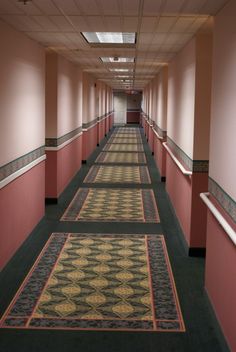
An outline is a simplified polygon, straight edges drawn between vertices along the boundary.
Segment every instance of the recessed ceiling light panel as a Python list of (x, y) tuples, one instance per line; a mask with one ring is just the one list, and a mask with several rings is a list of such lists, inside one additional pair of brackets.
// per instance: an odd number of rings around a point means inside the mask
[(109, 62), (113, 63), (113, 62), (117, 63), (121, 62), (119, 63), (133, 63), (134, 61), (134, 57), (124, 58), (126, 57), (100, 57), (101, 61), (107, 63), (105, 62)]
[(88, 43), (99, 44), (135, 44), (136, 40), (136, 34), (133, 32), (82, 32), (83, 37), (84, 36)]

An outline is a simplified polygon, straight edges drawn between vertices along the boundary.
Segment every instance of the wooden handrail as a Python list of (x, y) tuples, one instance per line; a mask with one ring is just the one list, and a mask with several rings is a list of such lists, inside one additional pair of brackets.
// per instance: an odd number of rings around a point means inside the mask
[(192, 171), (190, 171), (184, 168), (184, 167), (180, 162), (175, 156), (172, 152), (168, 146), (166, 142), (165, 142), (163, 143), (162, 143), (165, 148), (168, 152), (171, 157), (176, 164), (184, 175), (192, 176), (190, 175), (192, 175)]
[(235, 246), (236, 244), (236, 233), (233, 229), (221, 214), (219, 211), (210, 200), (209, 198), (208, 198), (210, 194), (209, 192), (204, 192), (206, 193), (200, 193), (200, 197), (207, 206), (209, 210), (210, 210), (229, 237), (234, 244)]

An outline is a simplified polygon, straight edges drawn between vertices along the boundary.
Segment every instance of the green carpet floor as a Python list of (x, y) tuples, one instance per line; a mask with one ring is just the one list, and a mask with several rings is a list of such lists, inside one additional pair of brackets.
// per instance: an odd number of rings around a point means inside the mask
[[(151, 180), (151, 184), (142, 184), (142, 188), (152, 188), (158, 203), (158, 210), (161, 222), (157, 223), (94, 222), (64, 222), (60, 220), (79, 187), (111, 188), (110, 184), (83, 183), (84, 179), (113, 132), (111, 131), (87, 162), (81, 169), (61, 196), (57, 205), (46, 205), (46, 215), (40, 223), (0, 274), (0, 316), (4, 313), (21, 283), (30, 269), (52, 232), (114, 233), (147, 234), (163, 234), (165, 238), (187, 332), (182, 333), (176, 332), (137, 332), (103, 331), (15, 330), (0, 329), (0, 352), (49, 352), (72, 352), (76, 351), (91, 352), (121, 351), (126, 352), (163, 352), (178, 351), (182, 352), (201, 351), (218, 352), (229, 351), (208, 300), (204, 287), (204, 268), (205, 262), (203, 258), (188, 257), (184, 246), (182, 233), (165, 189), (165, 185), (161, 180), (149, 148), (141, 130), (144, 147)], [(122, 184), (122, 188), (140, 188), (140, 184)], [(121, 184), (112, 184), (112, 188), (120, 188)]]

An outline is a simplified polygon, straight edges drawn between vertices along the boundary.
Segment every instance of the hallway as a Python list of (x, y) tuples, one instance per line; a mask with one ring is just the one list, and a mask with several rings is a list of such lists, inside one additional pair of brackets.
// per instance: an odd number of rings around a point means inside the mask
[[(52, 232), (63, 233), (67, 232), (80, 233), (87, 233), (88, 239), (97, 234), (115, 234), (119, 237), (138, 234), (146, 234), (164, 235), (173, 272), (186, 330), (177, 332), (171, 331), (164, 333), (162, 329), (158, 332), (121, 331), (117, 328), (113, 331), (88, 331), (28, 330), (0, 329), (0, 350), (5, 352), (20, 351), (68, 351), (73, 352), (79, 349), (83, 351), (156, 351), (212, 351), (217, 352), (228, 350), (213, 314), (204, 289), (204, 259), (188, 257), (182, 241), (182, 234), (165, 190), (165, 185), (160, 179), (160, 175), (156, 167), (149, 147), (143, 134), (143, 130), (133, 126), (124, 128), (116, 128), (112, 130), (78, 173), (62, 195), (57, 205), (48, 205), (46, 209), (46, 217), (41, 222), (7, 266), (3, 270), (0, 275), (1, 296), (0, 309), (1, 316), (6, 309), (22, 281), (40, 253)], [(160, 220), (152, 219), (147, 222), (127, 220), (123, 221), (120, 217), (119, 212), (109, 213), (111, 206), (111, 189), (118, 189), (120, 193), (126, 190), (154, 190)], [(109, 190), (107, 211), (95, 210), (95, 219), (89, 221), (87, 217), (93, 214), (93, 209), (77, 218), (78, 221), (68, 221), (68, 206), (79, 189)], [(138, 162), (134, 160), (137, 154), (143, 154), (142, 148), (146, 158)], [(120, 170), (107, 171), (103, 169), (114, 167), (124, 168)], [(101, 156), (107, 152), (107, 157), (100, 162)], [(133, 151), (122, 152), (123, 146)], [(126, 216), (130, 216), (129, 211), (130, 205), (125, 212)], [(126, 156), (131, 153), (134, 163)], [(104, 218), (98, 222), (99, 213)], [(120, 204), (121, 211), (127, 204)], [(109, 157), (116, 161), (109, 161)], [(98, 169), (104, 167), (100, 173)]]
[[(236, 352), (236, 175), (235, 102), (236, 80), (235, 60), (236, 54), (236, 0), (0, 0), (0, 288), (0, 322), (13, 328), (0, 328), (0, 350), (15, 352), (20, 345), (24, 350), (68, 350), (101, 350), (224, 351)], [(24, 281), (12, 309), (2, 316)]]

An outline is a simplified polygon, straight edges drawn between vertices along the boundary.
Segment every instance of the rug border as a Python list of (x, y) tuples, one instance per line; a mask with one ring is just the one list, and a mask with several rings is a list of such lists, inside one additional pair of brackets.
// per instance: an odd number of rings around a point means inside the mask
[[(158, 234), (154, 233), (148, 234), (133, 234), (121, 233), (117, 234), (111, 233), (95, 233), (87, 232), (89, 233), (81, 232), (52, 232), (47, 240), (29, 271), (26, 275), (22, 283), (17, 290), (7, 307), (0, 319), (0, 329), (13, 330), (11, 329), (20, 330), (51, 330), (58, 331), (56, 330), (69, 331), (113, 331), (122, 332), (120, 331), (129, 332), (145, 332), (154, 333), (158, 332), (165, 333), (171, 333), (175, 332), (182, 333), (186, 332), (186, 329), (180, 304), (177, 291), (173, 273), (166, 244), (165, 238), (163, 234)], [(66, 239), (63, 248), (70, 235), (79, 235), (106, 236), (120, 236), (121, 238), (125, 236), (143, 236), (146, 242), (148, 236), (152, 236), (159, 237), (161, 241), (165, 257), (165, 262), (167, 266), (169, 279), (171, 286), (176, 309), (178, 316), (178, 320), (180, 328), (171, 330), (165, 329), (139, 329), (128, 328), (124, 329), (118, 328), (81, 328), (59, 327), (32, 327), (27, 325), (18, 327), (12, 326), (2, 326), (9, 312), (19, 297), (21, 292), (27, 284), (28, 280), (45, 252), (48, 248), (49, 244), (56, 235), (65, 235)], [(153, 295), (152, 286), (150, 294)], [(150, 260), (148, 263), (148, 266), (150, 264)], [(54, 263), (53, 268), (56, 267)], [(147, 256), (149, 261), (149, 255)], [(57, 263), (58, 257), (56, 261)]]

